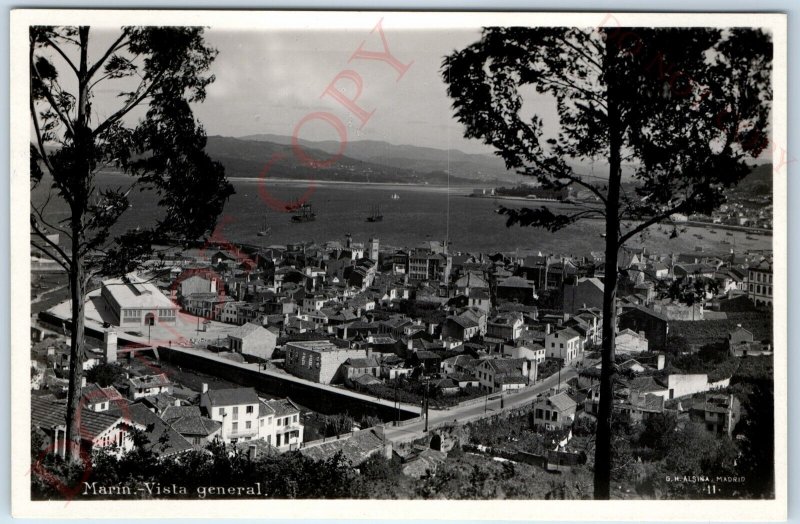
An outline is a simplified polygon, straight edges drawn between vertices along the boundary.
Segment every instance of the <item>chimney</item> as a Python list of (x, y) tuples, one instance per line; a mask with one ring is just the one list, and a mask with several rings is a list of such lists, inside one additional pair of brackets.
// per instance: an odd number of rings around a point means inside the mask
[(109, 329), (104, 332), (103, 339), (103, 346), (106, 363), (112, 363), (117, 361), (118, 340), (116, 331)]
[(206, 383), (202, 383), (202, 388), (201, 392), (204, 393), (206, 393), (208, 390), (208, 384)]
[(372, 355), (372, 348), (368, 347), (366, 349), (366, 358), (370, 358)]
[(550, 323), (547, 323), (545, 327), (545, 334), (548, 335), (551, 333), (551, 327)]
[(83, 376), (81, 378), (81, 387), (82, 389), (86, 387), (86, 378), (87, 377)]
[(661, 370), (664, 369), (665, 363), (665, 356), (662, 352), (662, 354), (658, 354), (657, 359), (657, 370)]

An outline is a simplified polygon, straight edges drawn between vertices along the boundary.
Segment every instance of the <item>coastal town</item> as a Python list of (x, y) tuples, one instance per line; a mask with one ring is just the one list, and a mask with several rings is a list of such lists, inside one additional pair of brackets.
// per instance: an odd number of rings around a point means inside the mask
[[(786, 387), (786, 264), (784, 101), (773, 116), (773, 94), (781, 96), (786, 23), (778, 16), (734, 17), (729, 25), (699, 18), (682, 28), (671, 19), (628, 26), (585, 18), (579, 25), (554, 25), (548, 13), (463, 17), (427, 12), (441, 28), (388, 14), (357, 28), (343, 11), (283, 26), (284, 12), (246, 12), (241, 28), (226, 17), (193, 26), (165, 11), (151, 25), (121, 13), (104, 25), (53, 25), (58, 16), (25, 26), (16, 70), (31, 72), (24, 107), (30, 144), (14, 140), (13, 171), (24, 175), (30, 212), (11, 215), (15, 241), (28, 228), (27, 246), (11, 249), (28, 278), (15, 279), (12, 311), (13, 417), (15, 495), (38, 510), (77, 500), (82, 512), (91, 500), (148, 500), (140, 516), (189, 515), (311, 517), (295, 504), (287, 514), (239, 499), (495, 500), (473, 515), (469, 505), (453, 505), (453, 515), (409, 513), (408, 518), (572, 518), (557, 505), (509, 505), (505, 500), (705, 500), (668, 516), (683, 520), (744, 517), (715, 511), (714, 500), (785, 501)], [(172, 508), (165, 499), (237, 499), (223, 508), (181, 501)], [(349, 516), (385, 518), (383, 505), (364, 505)]]
[[(404, 475), (419, 478), (444, 466), (453, 447), (472, 450), (477, 456), (519, 461), (552, 476), (590, 467), (586, 446), (597, 411), (604, 271), (603, 253), (572, 256), (553, 254), (519, 257), (509, 253), (453, 253), (445, 241), (428, 241), (406, 249), (383, 248), (378, 237), (359, 242), (349, 236), (321, 244), (308, 242), (265, 248), (222, 243), (181, 251), (168, 247), (137, 271), (121, 278), (98, 280), (86, 299), (87, 351), (82, 404), (83, 443), (87, 453), (100, 449), (123, 453), (132, 449), (136, 431), (145, 432), (147, 447), (161, 456), (200, 450), (216, 440), (250, 455), (298, 452), (317, 461), (342, 453), (354, 469), (375, 455), (398, 463)], [(738, 253), (656, 253), (644, 248), (626, 248), (623, 254), (617, 306), (616, 359), (622, 377), (615, 389), (614, 416), (643, 427), (655, 417), (669, 417), (677, 425), (697, 423), (715, 438), (733, 439), (744, 412), (732, 380), (744, 361), (771, 359), (772, 258), (769, 250)], [(64, 419), (69, 361), (69, 305), (67, 301), (39, 311), (32, 330), (32, 424), (42, 448), (65, 454)], [(476, 428), (506, 418), (526, 420), (522, 430), (538, 443), (526, 448), (480, 435)], [(37, 274), (49, 274), (45, 264)]]

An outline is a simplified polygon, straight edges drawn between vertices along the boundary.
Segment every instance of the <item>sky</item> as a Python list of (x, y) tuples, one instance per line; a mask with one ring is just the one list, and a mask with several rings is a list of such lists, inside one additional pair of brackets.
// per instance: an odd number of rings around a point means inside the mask
[[(412, 145), (490, 154), (494, 150), (475, 139), (464, 139), (464, 127), (453, 118), (453, 112), (440, 71), (444, 56), (480, 40), (479, 30), (401, 30), (386, 28), (384, 34), (390, 54), (403, 66), (410, 64), (402, 76), (386, 61), (351, 58), (363, 43), (362, 51), (384, 52), (380, 32), (361, 29), (328, 31), (314, 30), (282, 30), (240, 31), (209, 28), (206, 32), (206, 42), (219, 51), (210, 69), (217, 79), (208, 87), (206, 100), (193, 108), (208, 134), (238, 137), (263, 133), (291, 136), (300, 122), (308, 118), (299, 128), (298, 137), (309, 140), (338, 140), (339, 136), (332, 125), (312, 115), (318, 112), (330, 112), (345, 125), (348, 141), (368, 139)], [(106, 82), (93, 105), (100, 118), (120, 104), (115, 96), (121, 89), (112, 82)], [(366, 122), (325, 91), (331, 84), (346, 98), (355, 98), (356, 85), (350, 78), (360, 79), (362, 89), (356, 103), (365, 113), (373, 112)], [(535, 97), (528, 101), (555, 131), (557, 115), (554, 99), (532, 93)], [(98, 56), (117, 33), (94, 29), (92, 37)], [(131, 117), (139, 117), (144, 111), (133, 111)]]
[[(455, 120), (440, 72), (443, 56), (479, 40), (479, 30), (442, 31), (394, 30), (386, 28), (384, 34), (389, 51), (402, 67), (410, 64), (403, 76), (387, 61), (351, 58), (363, 43), (362, 50), (382, 52), (384, 48), (378, 31), (268, 31), (256, 32), (207, 30), (207, 41), (220, 52), (212, 68), (217, 79), (209, 89), (207, 101), (196, 108), (196, 115), (206, 126), (209, 134), (240, 136), (262, 133), (292, 135), (298, 123), (315, 112), (326, 111), (336, 115), (347, 128), (348, 140), (371, 139), (393, 143), (459, 149), (466, 152), (491, 152), (480, 141), (463, 139), (464, 128)], [(299, 127), (299, 137), (311, 140), (337, 140), (338, 134), (330, 124), (312, 116)], [(357, 92), (355, 83), (347, 77), (361, 79), (361, 92), (357, 103), (366, 113), (373, 112), (366, 122), (325, 91), (332, 84), (344, 97), (353, 98)], [(551, 110), (555, 116), (555, 103), (548, 100)]]
[[(259, 134), (294, 135), (307, 140), (341, 140), (340, 132), (330, 122), (317, 117), (323, 112), (333, 116), (333, 123), (341, 122), (347, 141), (370, 139), (392, 143), (460, 150), (465, 152), (490, 154), (495, 151), (478, 140), (464, 138), (464, 127), (454, 119), (452, 105), (440, 72), (444, 57), (479, 40), (480, 29), (456, 29), (416, 30), (385, 28), (382, 41), (380, 31), (358, 28), (348, 30), (276, 29), (246, 30), (214, 29), (206, 29), (206, 42), (219, 52), (209, 71), (217, 78), (207, 89), (207, 99), (194, 107), (196, 117), (205, 127), (207, 134), (238, 137)], [(534, 113), (543, 119), (543, 136), (557, 135), (559, 118), (553, 97), (536, 93), (529, 85), (521, 92), (525, 102), (521, 111), (523, 119)], [(138, 78), (104, 82), (97, 86), (92, 106), (100, 121), (120, 107), (119, 92), (133, 89)], [(119, 33), (119, 29), (91, 28), (90, 62), (96, 61)], [(387, 53), (397, 61), (359, 59), (355, 52)], [(129, 113), (129, 121), (144, 116), (145, 105)], [(355, 99), (356, 107), (346, 107), (342, 100)], [(76, 91), (64, 78), (67, 91)], [(339, 93), (340, 101), (331, 93)], [(770, 158), (766, 150), (762, 157)]]

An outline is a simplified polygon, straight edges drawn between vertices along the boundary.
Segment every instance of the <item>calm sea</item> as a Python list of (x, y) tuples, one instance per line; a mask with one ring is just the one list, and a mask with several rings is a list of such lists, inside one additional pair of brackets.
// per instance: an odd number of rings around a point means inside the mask
[[(309, 240), (321, 243), (331, 240), (343, 240), (349, 232), (357, 242), (365, 242), (372, 237), (378, 237), (382, 246), (411, 247), (427, 240), (450, 240), (453, 251), (476, 252), (562, 253), (579, 255), (604, 248), (603, 221), (584, 221), (555, 233), (531, 228), (505, 227), (505, 218), (494, 212), (499, 205), (523, 207), (519, 201), (468, 197), (472, 189), (419, 186), (347, 184), (276, 181), (261, 182), (250, 179), (232, 179), (236, 192), (223, 211), (222, 236), (232, 242), (245, 242), (267, 246)], [(706, 252), (727, 253), (735, 246), (737, 252), (749, 249), (771, 249), (772, 237), (734, 232), (730, 235), (720, 228), (713, 234), (706, 229), (692, 227), (675, 239), (669, 239), (668, 234), (652, 229), (648, 236), (630, 243), (663, 253), (693, 251), (701, 244)], [(158, 213), (152, 193), (133, 192), (130, 196), (133, 206), (121, 219), (118, 225), (121, 230), (149, 224)], [(309, 201), (317, 215), (316, 222), (292, 223), (284, 206), (298, 199)], [(97, 188), (127, 187), (124, 175), (102, 174), (97, 177)], [(54, 199), (49, 215), (60, 218), (66, 217), (66, 206)], [(367, 218), (376, 208), (383, 216), (382, 222), (368, 222)], [(47, 192), (40, 188), (32, 193), (32, 201), (40, 203)], [(257, 236), (265, 221), (270, 230), (269, 236)], [(538, 206), (544, 203), (527, 203), (528, 206)]]

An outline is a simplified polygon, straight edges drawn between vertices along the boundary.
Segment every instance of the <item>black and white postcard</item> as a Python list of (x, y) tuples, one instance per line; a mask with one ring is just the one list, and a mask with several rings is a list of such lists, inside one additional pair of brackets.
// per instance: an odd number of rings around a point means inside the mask
[(787, 34), (785, 14), (175, 11), (15, 10), (11, 16), (12, 488), (15, 517), (197, 517), (641, 520), (781, 520), (787, 514), (787, 170), (795, 160), (787, 149)]

